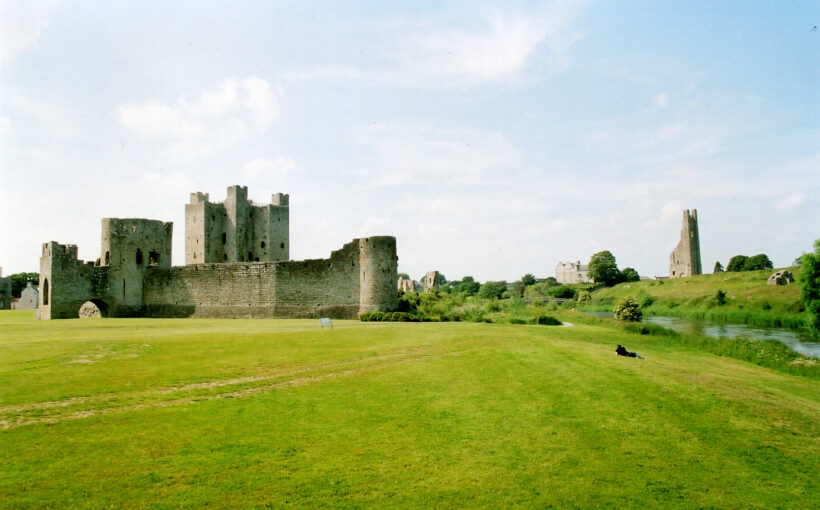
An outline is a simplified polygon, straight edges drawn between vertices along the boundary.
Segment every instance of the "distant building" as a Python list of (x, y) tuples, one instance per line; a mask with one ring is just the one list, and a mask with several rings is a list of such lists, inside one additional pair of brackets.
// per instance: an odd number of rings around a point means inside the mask
[(21, 309), (32, 310), (38, 308), (39, 298), (38, 286), (27, 281), (27, 287), (21, 292), (21, 296), (14, 304), (13, 309)]
[(405, 292), (415, 292), (419, 289), (419, 284), (415, 281), (411, 279), (406, 279), (400, 276), (398, 278), (398, 290)]
[(439, 287), (442, 282), (442, 278), (441, 274), (437, 271), (431, 271), (426, 273), (422, 283), (423, 289), (425, 293), (430, 291)]
[(699, 241), (697, 214), (696, 208), (691, 211), (691, 215), (688, 209), (683, 211), (683, 222), (680, 239), (677, 246), (670, 255), (670, 278), (679, 278), (702, 274)]
[(2, 269), (0, 266), (0, 310), (6, 310), (11, 308), (12, 293), (11, 292), (11, 277), (2, 278)]
[(565, 284), (592, 283), (592, 281), (588, 276), (588, 266), (580, 264), (580, 261), (572, 261), (568, 262), (559, 262), (556, 268), (556, 279), (558, 283)]

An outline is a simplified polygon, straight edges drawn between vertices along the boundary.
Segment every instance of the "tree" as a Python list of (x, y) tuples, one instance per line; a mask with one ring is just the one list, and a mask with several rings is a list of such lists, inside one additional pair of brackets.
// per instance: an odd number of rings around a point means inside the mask
[(478, 296), (482, 298), (489, 299), (500, 299), (502, 295), (506, 290), (506, 282), (502, 281), (488, 281), (481, 286), (478, 292)]
[(522, 282), (524, 286), (530, 286), (535, 284), (536, 283), (536, 279), (533, 274), (527, 273), (529, 274), (525, 274), (521, 279), (521, 283)]
[(713, 271), (713, 273), (720, 273), (724, 272), (724, 269), (722, 265), (719, 261), (716, 261)]
[(627, 282), (635, 282), (640, 280), (640, 276), (636, 270), (630, 267), (628, 267), (621, 271), (621, 280)]
[(744, 266), (748, 258), (747, 256), (743, 255), (736, 255), (731, 258), (726, 268), (726, 271), (731, 272), (738, 272), (744, 270)]
[(559, 285), (556, 278), (551, 276), (546, 278), (545, 278), (544, 282), (548, 287), (555, 286)]
[(744, 271), (748, 271), (768, 269), (773, 269), (773, 265), (771, 261), (767, 255), (763, 254), (758, 254), (748, 258), (745, 262), (743, 268)]
[(514, 295), (518, 297), (523, 297), (526, 286), (523, 282), (519, 280), (512, 283), (509, 288), (510, 294)]
[(613, 310), (614, 317), (618, 320), (633, 322), (639, 322), (643, 316), (639, 305), (632, 297), (627, 297), (620, 300), (616, 305)]
[(611, 286), (619, 282), (620, 276), (620, 272), (617, 267), (616, 260), (613, 254), (608, 251), (601, 251), (592, 256), (588, 265), (588, 276), (596, 282), (607, 286)]
[(477, 294), (481, 286), (479, 282), (476, 282), (472, 276), (465, 276), (455, 287), (455, 291), (470, 296)]
[(798, 278), (802, 293), (802, 298), (804, 302), (808, 316), (808, 321), (810, 328), (815, 336), (820, 336), (820, 238), (814, 242), (814, 253), (810, 253), (804, 254), (801, 258), (801, 268)]
[(39, 281), (39, 274), (34, 272), (23, 272), (10, 275), (12, 287), (12, 297), (21, 298), (21, 292), (26, 288), (28, 281), (36, 285)]
[(398, 275), (396, 275), (400, 278), (404, 278), (402, 279), (408, 280), (410, 279), (409, 275), (406, 273), (398, 273)]

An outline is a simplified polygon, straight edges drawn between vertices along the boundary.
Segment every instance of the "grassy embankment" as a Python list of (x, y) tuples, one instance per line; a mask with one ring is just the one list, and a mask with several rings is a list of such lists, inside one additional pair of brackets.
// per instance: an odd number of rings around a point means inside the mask
[[(763, 326), (779, 326), (791, 328), (804, 327), (806, 319), (799, 286), (795, 284), (780, 286), (767, 286), (767, 278), (774, 270), (757, 271), (724, 273), (701, 275), (681, 279), (649, 280), (619, 284), (610, 288), (601, 288), (592, 292), (592, 300), (582, 307), (586, 310), (603, 310), (610, 311), (617, 301), (627, 296), (636, 298), (645, 314), (705, 318), (722, 321)], [(726, 293), (726, 302), (720, 305), (716, 298), (718, 290)], [(790, 268), (796, 276), (800, 268)]]
[[(816, 474), (820, 466), (820, 389), (815, 371), (800, 377), (709, 354), (663, 336), (639, 335), (604, 322), (564, 327), (463, 323), (383, 323), (337, 322), (333, 330), (319, 330), (317, 321), (112, 319), (35, 322), (31, 312), (0, 312), (0, 507), (284, 506), (497, 507), (511, 506), (736, 508), (817, 507), (820, 503)], [(613, 351), (618, 342), (644, 355), (643, 360), (616, 357)]]

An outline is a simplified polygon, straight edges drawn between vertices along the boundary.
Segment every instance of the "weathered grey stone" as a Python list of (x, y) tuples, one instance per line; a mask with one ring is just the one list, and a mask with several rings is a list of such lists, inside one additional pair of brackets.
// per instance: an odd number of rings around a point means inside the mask
[(198, 192), (190, 194), (190, 204), (185, 205), (186, 221), (186, 264), (234, 262), (249, 262), (289, 260), (289, 195), (280, 193), (273, 194), (271, 204), (258, 206), (247, 200), (247, 187), (239, 186), (230, 186), (227, 190), (227, 199), (221, 203), (212, 203), (208, 201), (210, 194)]
[[(96, 307), (102, 316), (197, 317), (237, 318), (242, 317), (310, 317), (354, 318), (360, 313), (371, 310), (390, 311), (397, 307), (397, 268), (396, 239), (390, 236), (355, 239), (330, 255), (330, 259), (189, 264), (181, 267), (170, 267), (172, 223), (140, 219), (103, 219), (102, 254), (97, 263), (85, 263), (77, 259), (77, 246), (50, 242), (43, 245), (40, 273), (40, 318), (45, 319), (74, 318)], [(287, 202), (287, 195), (279, 196), (279, 203)]]
[(441, 283), (442, 278), (441, 274), (437, 271), (431, 271), (426, 273), (422, 283), (423, 288), (423, 292), (427, 293), (439, 287)]
[(794, 282), (795, 280), (791, 271), (787, 270), (782, 270), (776, 272), (769, 277), (767, 281), (767, 285), (787, 285)]
[(683, 222), (680, 240), (677, 246), (670, 255), (670, 278), (679, 278), (702, 274), (697, 216), (697, 212), (694, 208), (691, 213), (687, 210), (683, 210)]
[(398, 277), (398, 290), (405, 292), (416, 292), (419, 288), (419, 284), (411, 279), (405, 279), (402, 277)]

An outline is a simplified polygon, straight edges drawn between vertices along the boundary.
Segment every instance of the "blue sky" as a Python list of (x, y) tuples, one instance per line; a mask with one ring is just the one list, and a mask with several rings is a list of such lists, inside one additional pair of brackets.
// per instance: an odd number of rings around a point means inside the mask
[(229, 184), (247, 185), (251, 199), (265, 203), (275, 191), (291, 194), (291, 257), (322, 258), (357, 236), (396, 235), (400, 270), (416, 278), (435, 268), (449, 278), (516, 279), (525, 273), (549, 277), (560, 260), (582, 260), (603, 249), (613, 251), (621, 268), (629, 266), (648, 276), (668, 274), (668, 256), (677, 243), (683, 208), (698, 209), (704, 270), (737, 254), (768, 253), (776, 266), (787, 266), (820, 236), (820, 49), (820, 5), (814, 2), (307, 2), (0, 2), (0, 79), (0, 264), (5, 274), (38, 270), (41, 244), (51, 240), (78, 245), (81, 259), (99, 258), (101, 217), (146, 217), (175, 223), (174, 264), (184, 261), (184, 206), (191, 191), (202, 191), (221, 202)]

